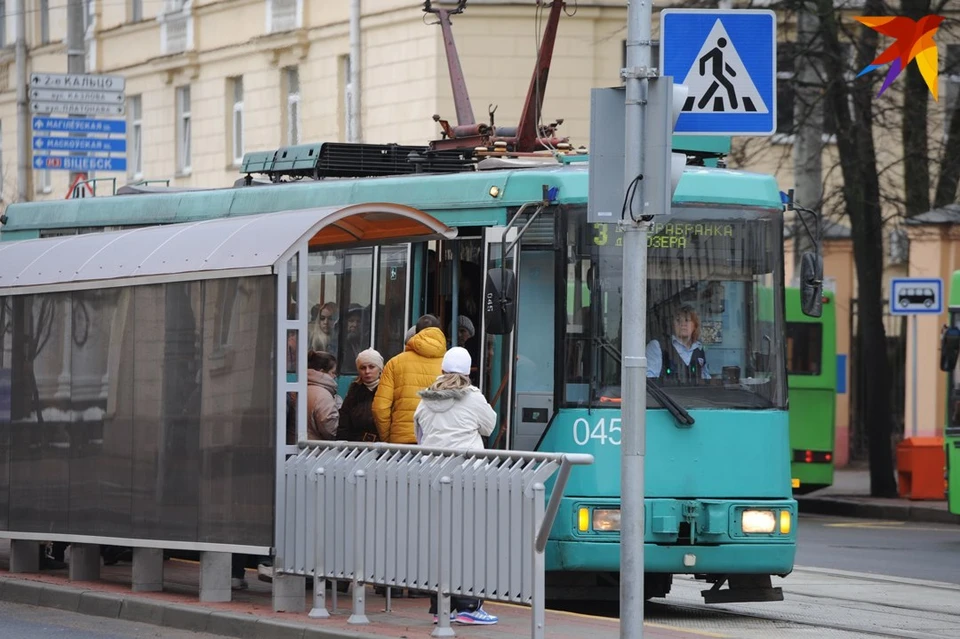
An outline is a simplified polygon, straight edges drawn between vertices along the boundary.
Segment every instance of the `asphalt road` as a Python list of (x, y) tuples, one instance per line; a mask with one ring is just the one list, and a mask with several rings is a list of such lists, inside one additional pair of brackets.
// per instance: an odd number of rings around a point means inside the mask
[(46, 608), (0, 602), (0, 639), (45, 639), (49, 638), (80, 639), (217, 639), (216, 635), (188, 632), (138, 623), (92, 616)]
[(798, 528), (798, 549), (795, 565), (810, 566), (960, 584), (960, 525), (861, 520), (811, 515), (801, 515)]

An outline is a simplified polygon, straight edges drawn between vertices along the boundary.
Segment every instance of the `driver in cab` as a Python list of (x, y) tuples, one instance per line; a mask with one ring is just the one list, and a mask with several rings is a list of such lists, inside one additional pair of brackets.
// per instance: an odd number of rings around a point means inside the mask
[(706, 362), (704, 348), (700, 340), (700, 319), (693, 306), (684, 303), (673, 316), (673, 331), (668, 343), (662, 345), (660, 340), (651, 340), (646, 347), (647, 378), (660, 378), (664, 383), (688, 385), (697, 384), (702, 380), (709, 380), (711, 376)]

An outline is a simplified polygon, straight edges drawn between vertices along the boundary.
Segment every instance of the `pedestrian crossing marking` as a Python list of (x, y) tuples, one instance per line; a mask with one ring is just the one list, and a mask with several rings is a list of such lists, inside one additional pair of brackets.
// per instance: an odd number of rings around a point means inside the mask
[(717, 19), (700, 49), (682, 83), (690, 90), (681, 112), (702, 113), (769, 113), (768, 108), (750, 76), (721, 20)]

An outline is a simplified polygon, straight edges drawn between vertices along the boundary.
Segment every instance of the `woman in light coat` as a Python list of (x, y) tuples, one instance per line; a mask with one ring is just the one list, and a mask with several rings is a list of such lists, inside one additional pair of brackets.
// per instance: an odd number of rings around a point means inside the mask
[[(484, 450), (482, 437), (491, 435), (496, 423), (496, 413), (489, 405), (478, 388), (472, 385), (469, 378), (471, 358), (467, 350), (461, 347), (455, 347), (446, 352), (442, 362), (442, 373), (430, 387), (420, 392), (421, 401), (414, 414), (414, 421), (418, 444), (422, 446), (467, 450)], [(498, 618), (482, 609), (482, 600), (468, 597), (451, 596), (451, 620), (461, 624), (474, 625), (489, 625), (497, 623)], [(431, 611), (437, 623), (437, 600), (434, 595), (431, 602)], [(472, 552), (472, 548), (463, 548), (461, 552)]]
[(483, 450), (484, 446), (481, 436), (490, 436), (496, 423), (496, 414), (477, 387), (471, 384), (469, 378), (471, 359), (469, 353), (463, 347), (453, 347), (445, 354), (442, 364), (442, 373), (428, 389), (418, 392), (421, 400), (414, 416), (418, 444), (422, 446), (468, 450)]
[(308, 355), (307, 388), (307, 432), (309, 440), (334, 440), (337, 436), (339, 421), (339, 411), (342, 401), (337, 392), (336, 374), (337, 362), (333, 356), (325, 352), (310, 351)]

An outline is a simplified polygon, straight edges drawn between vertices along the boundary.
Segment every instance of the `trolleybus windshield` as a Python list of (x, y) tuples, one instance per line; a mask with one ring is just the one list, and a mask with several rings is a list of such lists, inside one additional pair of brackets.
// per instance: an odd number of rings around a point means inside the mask
[[(648, 240), (647, 327), (647, 375), (684, 408), (772, 408), (785, 406), (785, 386), (782, 251), (782, 221), (779, 211), (678, 207), (670, 217), (655, 223)], [(622, 236), (615, 225), (587, 224), (584, 211), (575, 209), (567, 215), (566, 306), (564, 403), (569, 406), (614, 406), (619, 404), (621, 366)], [(660, 403), (648, 397), (649, 407), (660, 408)]]

